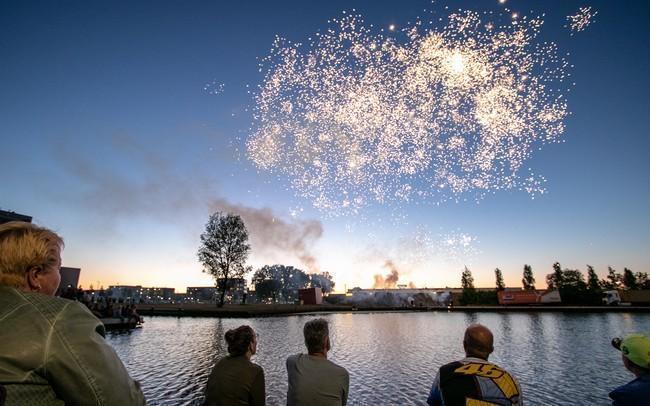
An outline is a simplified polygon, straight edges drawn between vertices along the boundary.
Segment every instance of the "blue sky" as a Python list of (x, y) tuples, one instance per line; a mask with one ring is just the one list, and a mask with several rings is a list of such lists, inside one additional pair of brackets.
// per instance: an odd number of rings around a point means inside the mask
[[(325, 215), (287, 189), (287, 181), (257, 170), (242, 150), (251, 125), (252, 90), (262, 81), (257, 58), (266, 55), (276, 34), (295, 41), (303, 41), (345, 10), (356, 9), (369, 25), (402, 27), (431, 7), (441, 14), (444, 6), (475, 10), (476, 2), (438, 2), (414, 1), (246, 2), (31, 2), (5, 1), (0, 6), (0, 134), (3, 151), (0, 208), (34, 216), (35, 222), (57, 230), (66, 239), (65, 265), (82, 267), (82, 284), (143, 284), (183, 288), (211, 283), (196, 261), (197, 240), (210, 212), (223, 200), (234, 207), (269, 208), (286, 230), (301, 230), (308, 221), (319, 223), (323, 235), (313, 234), (299, 251), (314, 255), (321, 269), (333, 273), (339, 287), (371, 286), (374, 274), (387, 272), (383, 265), (388, 258), (399, 266), (402, 283), (414, 282), (420, 286), (458, 286), (463, 265), (469, 265), (479, 286), (493, 286), (493, 268), (501, 267), (508, 285), (519, 286), (524, 263), (531, 263), (540, 287), (553, 262), (583, 270), (590, 263), (603, 276), (607, 266), (650, 272), (650, 216), (647, 209), (650, 196), (649, 129), (650, 7), (645, 2), (577, 1), (536, 2), (508, 0), (504, 7), (496, 1), (480, 2), (481, 9), (500, 11), (506, 6), (520, 12), (546, 13), (543, 35), (569, 54), (575, 85), (568, 95), (569, 111), (563, 143), (545, 145), (526, 164), (546, 177), (548, 193), (534, 199), (520, 191), (501, 191), (482, 200), (399, 206), (399, 217), (390, 207), (375, 206), (358, 216), (336, 217)], [(267, 244), (259, 234), (254, 242), (250, 264), (284, 263), (305, 267), (292, 244)], [(457, 251), (442, 246), (433, 253), (408, 252), (408, 240), (419, 230), (426, 230), (437, 242), (459, 234), (473, 236), (470, 246)], [(564, 18), (586, 4), (598, 11), (594, 24), (570, 37)], [(206, 93), (204, 86), (213, 82), (225, 85), (221, 94)], [(304, 209), (292, 218), (291, 210)]]

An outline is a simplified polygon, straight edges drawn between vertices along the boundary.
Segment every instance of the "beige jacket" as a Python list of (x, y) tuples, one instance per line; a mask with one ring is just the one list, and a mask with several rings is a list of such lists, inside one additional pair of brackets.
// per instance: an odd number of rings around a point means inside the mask
[(6, 389), (6, 405), (144, 405), (145, 400), (139, 386), (129, 375), (116, 353), (104, 339), (105, 331), (103, 324), (83, 305), (77, 302), (35, 293), (27, 293), (11, 288), (0, 286), (0, 385)]

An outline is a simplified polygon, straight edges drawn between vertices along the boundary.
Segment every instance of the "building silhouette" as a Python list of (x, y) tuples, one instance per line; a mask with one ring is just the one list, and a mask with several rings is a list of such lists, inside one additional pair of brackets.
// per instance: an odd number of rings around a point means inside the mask
[(124, 301), (132, 303), (145, 303), (149, 304), (162, 303), (170, 303), (174, 302), (176, 297), (175, 292), (175, 288), (161, 287), (144, 287), (140, 285), (110, 285), (107, 290), (107, 297), (120, 301)]
[(61, 267), (60, 272), (61, 278), (59, 286), (57, 290), (57, 295), (61, 295), (65, 290), (69, 288), (76, 289), (78, 285), (81, 268), (65, 267)]
[(32, 217), (30, 216), (20, 214), (13, 212), (8, 211), (0, 210), (0, 224), (6, 223), (12, 221), (20, 221), (32, 223)]

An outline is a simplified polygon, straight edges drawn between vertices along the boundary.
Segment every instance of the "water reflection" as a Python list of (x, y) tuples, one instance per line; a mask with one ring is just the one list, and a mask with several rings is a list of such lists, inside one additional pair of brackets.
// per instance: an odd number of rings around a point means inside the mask
[[(465, 326), (477, 322), (487, 325), (495, 334), (495, 350), (491, 360), (512, 372), (520, 381), (527, 404), (561, 405), (570, 404), (584, 405), (607, 404), (609, 390), (632, 379), (622, 366), (619, 353), (611, 348), (609, 341), (612, 337), (650, 329), (650, 315), (632, 314), (485, 313), (352, 313), (323, 315), (330, 323), (333, 348), (331, 359), (347, 368), (351, 376), (349, 405), (365, 404), (424, 405), (433, 378), (441, 365), (463, 357), (462, 340)], [(302, 328), (305, 322), (316, 316), (297, 315), (288, 317), (239, 319), (148, 317), (144, 327), (130, 334), (110, 335), (108, 339), (125, 363), (131, 374), (141, 382), (149, 403), (155, 405), (200, 404), (208, 376), (217, 358), (225, 355), (224, 331), (247, 323), (259, 334), (258, 353), (252, 360), (264, 367), (267, 384), (267, 405), (281, 405), (286, 403), (287, 380), (285, 362), (288, 355), (304, 351)]]
[(473, 312), (466, 312), (465, 314), (464, 312), (465, 320), (465, 324), (469, 325), (470, 324), (478, 323), (478, 317), (477, 313)]

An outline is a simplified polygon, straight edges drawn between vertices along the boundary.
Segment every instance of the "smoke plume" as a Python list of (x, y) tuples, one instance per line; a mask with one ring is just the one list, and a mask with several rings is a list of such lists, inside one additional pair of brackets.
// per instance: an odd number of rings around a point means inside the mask
[[(269, 208), (256, 208), (232, 203), (224, 199), (216, 187), (219, 182), (211, 170), (212, 160), (194, 162), (186, 166), (186, 161), (179, 162), (177, 155), (194, 153), (194, 150), (174, 144), (163, 150), (152, 149), (149, 145), (127, 136), (115, 136), (108, 139), (102, 146), (105, 160), (100, 160), (78, 153), (72, 143), (64, 142), (53, 145), (54, 150), (61, 158), (61, 166), (84, 186), (84, 193), (74, 196), (77, 202), (93, 212), (94, 218), (103, 220), (98, 227), (104, 231), (109, 230), (121, 219), (128, 219), (138, 216), (146, 216), (187, 225), (187, 236), (198, 236), (198, 226), (208, 218), (202, 215), (209, 209), (211, 213), (216, 210), (238, 214), (242, 217), (248, 230), (253, 254), (265, 256), (293, 255), (312, 273), (318, 272), (319, 268), (317, 261), (311, 251), (311, 246), (322, 236), (323, 230), (321, 222), (317, 220), (283, 220)], [(194, 175), (190, 178), (182, 174), (188, 172)], [(119, 168), (129, 168), (121, 172)], [(202, 213), (198, 218), (197, 212)]]
[(417, 292), (389, 291), (371, 291), (359, 289), (357, 290), (353, 289), (352, 294), (344, 299), (339, 303), (365, 307), (408, 307), (412, 306), (419, 307), (446, 307), (451, 301), (451, 294), (448, 292), (434, 292), (423, 290)]
[(384, 264), (384, 268), (388, 268), (389, 272), (385, 277), (380, 274), (374, 274), (374, 282), (373, 289), (390, 289), (395, 288), (399, 279), (399, 270), (391, 260), (386, 260)]
[(240, 215), (248, 230), (253, 253), (261, 253), (274, 254), (281, 252), (296, 256), (307, 268), (310, 273), (319, 273), (319, 267), (316, 259), (311, 251), (311, 246), (324, 234), (321, 222), (317, 220), (304, 220), (286, 221), (279, 217), (269, 208), (255, 208), (231, 203), (223, 199), (218, 199), (213, 202), (211, 209)]

